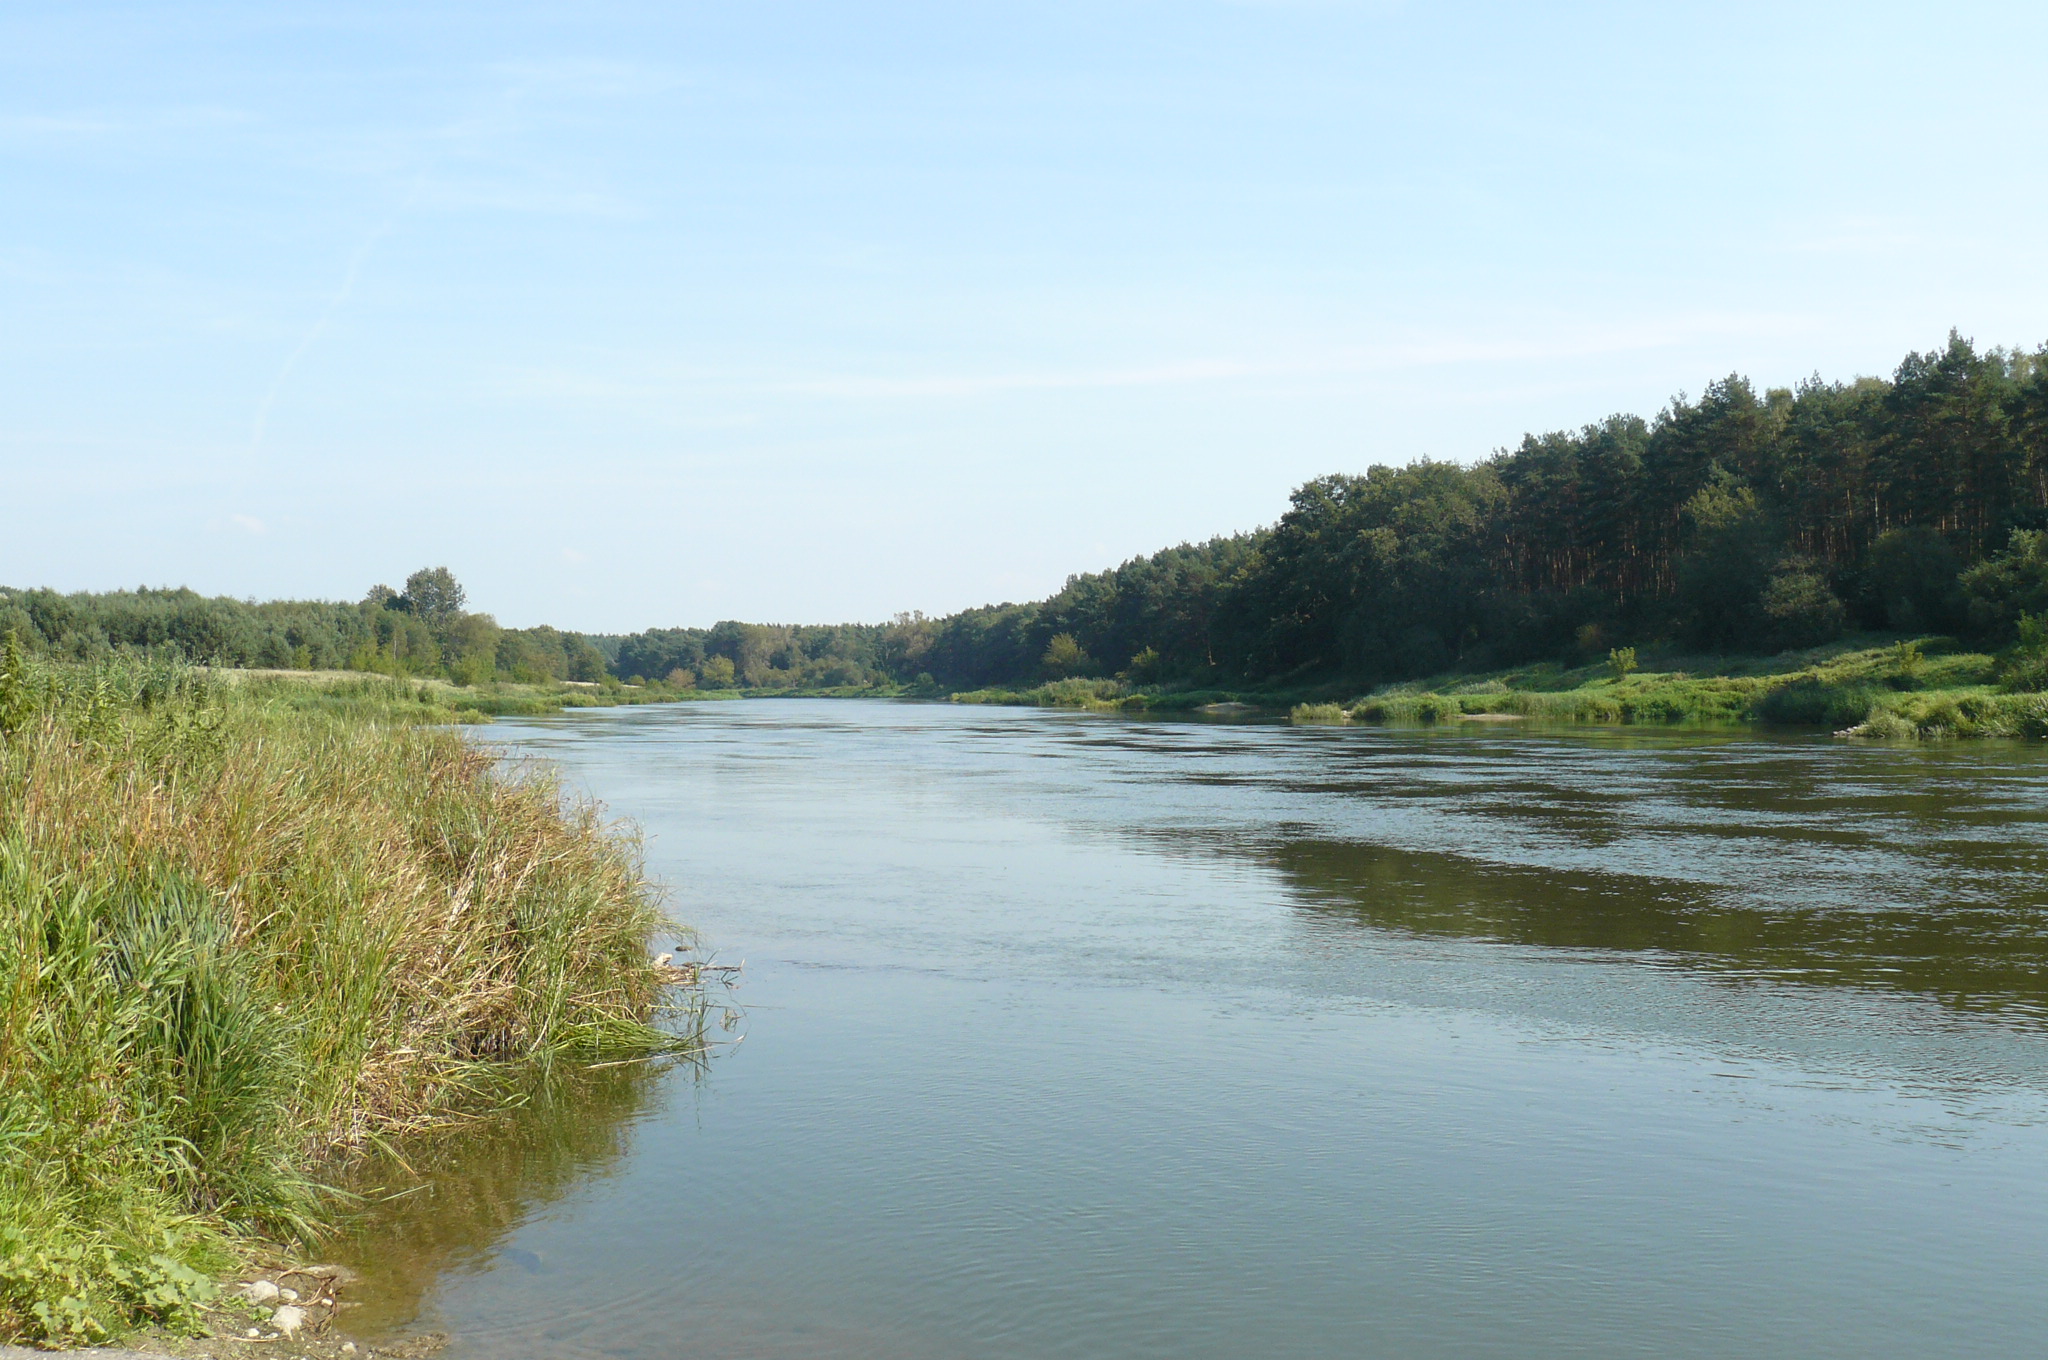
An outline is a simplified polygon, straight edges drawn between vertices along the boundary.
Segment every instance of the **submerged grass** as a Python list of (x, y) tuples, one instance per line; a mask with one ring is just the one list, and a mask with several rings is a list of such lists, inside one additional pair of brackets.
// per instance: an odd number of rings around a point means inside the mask
[(664, 976), (647, 955), (650, 937), (665, 926), (631, 840), (605, 825), (596, 807), (568, 802), (545, 773), (509, 770), (447, 728), (419, 725), (451, 714), (401, 681), (312, 688), (281, 680), (227, 683), (204, 672), (150, 662), (85, 670), (36, 669), (11, 647), (0, 661), (0, 1337), (57, 1343), (97, 1340), (149, 1321), (176, 1326), (208, 1299), (212, 1278), (259, 1237), (301, 1241), (319, 1232), (335, 1202), (317, 1184), (333, 1151), (447, 1117), (505, 1089), (505, 1073), (540, 1060), (646, 1054), (676, 1042), (660, 1024)]

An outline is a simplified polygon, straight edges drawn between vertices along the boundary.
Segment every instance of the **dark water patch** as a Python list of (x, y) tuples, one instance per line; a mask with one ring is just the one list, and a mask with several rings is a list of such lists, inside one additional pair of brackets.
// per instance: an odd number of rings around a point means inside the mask
[(1271, 849), (1268, 860), (1300, 888), (1305, 909), (1375, 927), (1570, 950), (1590, 949), (1662, 956), (1663, 961), (1811, 985), (1844, 984), (1909, 992), (1968, 1010), (2048, 1020), (2048, 914), (2031, 905), (1954, 904), (1933, 910), (1874, 905), (1860, 909), (1773, 908), (1687, 882), (1496, 864), (1389, 847), (1299, 839)]

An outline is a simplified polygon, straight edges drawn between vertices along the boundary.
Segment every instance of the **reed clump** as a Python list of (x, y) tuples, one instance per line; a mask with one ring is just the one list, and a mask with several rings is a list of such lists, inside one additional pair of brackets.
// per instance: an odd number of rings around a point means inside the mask
[(1349, 716), (1341, 705), (1334, 703), (1303, 703), (1294, 705), (1289, 713), (1290, 723), (1297, 725), (1342, 725), (1349, 722)]
[(55, 1343), (97, 1340), (148, 1321), (176, 1325), (210, 1297), (211, 1282), (255, 1237), (301, 1241), (318, 1233), (333, 1202), (317, 1182), (334, 1151), (450, 1117), (492, 1097), (515, 1066), (564, 1057), (644, 1054), (679, 1043), (662, 1024), (664, 976), (648, 956), (649, 938), (665, 925), (631, 839), (605, 824), (597, 807), (568, 801), (545, 773), (510, 769), (446, 728), (419, 725), (411, 696), (294, 694), (285, 688), (229, 685), (200, 671), (153, 662), (85, 669), (35, 668), (11, 645), (0, 656), (0, 1337)]

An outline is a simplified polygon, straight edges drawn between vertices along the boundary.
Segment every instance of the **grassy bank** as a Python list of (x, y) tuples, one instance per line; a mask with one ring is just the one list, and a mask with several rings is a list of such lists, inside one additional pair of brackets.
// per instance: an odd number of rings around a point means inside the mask
[(1025, 704), (1106, 711), (1183, 711), (1233, 703), (1286, 713), (1297, 723), (1434, 723), (1464, 720), (1522, 720), (1558, 724), (1644, 724), (1709, 727), (1748, 725), (1821, 728), (1860, 738), (1895, 740), (1967, 737), (2048, 738), (2048, 694), (2009, 689), (2011, 668), (1989, 654), (1952, 648), (1942, 639), (1863, 639), (1764, 658), (1647, 653), (1636, 670), (1603, 661), (1576, 666), (1548, 663), (1482, 673), (1448, 674), (1359, 694), (1333, 682), (1241, 690), (1169, 690), (1133, 687), (1112, 679), (1069, 679), (1028, 689), (971, 691), (951, 696), (955, 702)]
[(318, 709), (375, 718), (433, 723), (481, 723), (499, 716), (540, 716), (568, 710), (670, 702), (685, 698), (739, 697), (674, 690), (663, 684), (628, 685), (615, 682), (603, 683), (493, 681), (463, 686), (439, 677), (397, 677), (347, 670), (306, 671), (220, 668), (208, 670), (216, 679), (271, 703), (299, 710)]
[(675, 1042), (661, 1025), (664, 977), (647, 956), (650, 937), (664, 925), (632, 844), (538, 773), (509, 771), (443, 726), (457, 706), (416, 685), (363, 676), (330, 685), (245, 675), (238, 681), (162, 663), (43, 669), (10, 651), (0, 663), (0, 1337), (64, 1343), (98, 1339), (146, 1322), (177, 1324), (208, 1298), (212, 1278), (256, 1242), (315, 1238), (337, 1205), (319, 1186), (335, 1151), (475, 1109), (509, 1088), (507, 1074), (553, 1058), (647, 1053)]

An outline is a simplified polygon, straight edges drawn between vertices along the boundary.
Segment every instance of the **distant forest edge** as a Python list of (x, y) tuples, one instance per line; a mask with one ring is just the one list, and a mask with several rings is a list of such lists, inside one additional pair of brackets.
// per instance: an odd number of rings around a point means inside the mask
[(1268, 688), (1338, 680), (1366, 685), (1556, 657), (1595, 658), (1614, 646), (1663, 643), (1707, 651), (1763, 654), (1819, 644), (1858, 629), (1950, 635), (1992, 647), (2048, 633), (2048, 351), (1983, 351), (1953, 333), (1943, 349), (1909, 355), (1891, 377), (1764, 390), (1732, 375), (1646, 419), (1620, 414), (1575, 430), (1536, 435), (1471, 467), (1428, 460), (1315, 479), (1296, 490), (1278, 524), (1073, 577), (1049, 599), (869, 625), (783, 626), (732, 622), (615, 636), (498, 627), (488, 616), (464, 612), (461, 588), (445, 568), (416, 572), (402, 591), (379, 587), (358, 604), (209, 600), (179, 589), (80, 594), (0, 589), (0, 624), (40, 650), (87, 659), (117, 650), (166, 651), (237, 666), (331, 668), (442, 675), (460, 684), (510, 680), (646, 681), (676, 689), (917, 687), (957, 690), (1079, 677), (1116, 677), (1133, 686)]

